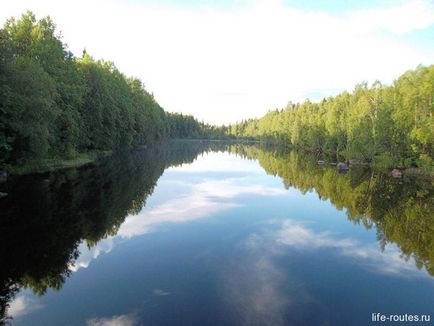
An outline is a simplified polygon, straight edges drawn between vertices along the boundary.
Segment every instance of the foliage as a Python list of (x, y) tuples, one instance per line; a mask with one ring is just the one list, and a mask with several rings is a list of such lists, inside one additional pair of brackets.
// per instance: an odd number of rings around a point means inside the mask
[(140, 80), (124, 76), (113, 63), (102, 60), (95, 61), (85, 50), (81, 58), (76, 58), (66, 48), (49, 17), (37, 20), (31, 12), (26, 12), (19, 20), (9, 19), (0, 31), (0, 165), (24, 165), (34, 162), (39, 163), (51, 158), (72, 159), (79, 153), (85, 153), (89, 151), (104, 151), (146, 144), (169, 137), (179, 138), (200, 137), (204, 125), (199, 123), (193, 117), (166, 113), (145, 88)]
[(370, 87), (365, 83), (357, 85), (352, 93), (344, 92), (334, 97), (329, 97), (316, 104), (308, 100), (300, 104), (289, 104), (285, 109), (270, 111), (262, 118), (246, 120), (228, 127), (226, 131), (227, 135), (241, 138), (258, 139), (265, 141), (308, 150), (320, 156), (326, 153), (358, 159), (368, 162), (376, 161), (386, 167), (415, 165), (433, 171), (434, 147), (434, 66), (425, 67), (419, 66), (416, 70), (407, 72), (400, 77), (389, 87), (376, 82)]

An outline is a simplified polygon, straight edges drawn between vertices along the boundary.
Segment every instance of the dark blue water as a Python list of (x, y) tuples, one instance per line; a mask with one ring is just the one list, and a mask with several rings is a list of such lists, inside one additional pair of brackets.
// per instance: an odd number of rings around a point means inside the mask
[[(60, 175), (20, 180), (29, 184), (45, 181), (61, 198), (50, 199), (40, 207), (36, 203), (24, 214), (20, 208), (21, 219), (33, 210), (40, 216), (46, 210), (61, 210), (43, 222), (43, 229), (55, 220), (69, 217), (40, 239), (33, 234), (22, 239), (27, 251), (20, 257), (22, 273), (15, 277), (19, 288), (10, 298), (6, 322), (15, 325), (359, 325), (370, 324), (373, 313), (398, 314), (434, 314), (433, 242), (432, 189), (427, 183), (415, 185), (413, 181), (397, 180), (369, 171), (355, 171), (340, 177), (333, 167), (300, 167), (304, 160), (293, 154), (279, 154), (249, 147), (217, 152), (212, 151), (175, 162), (168, 160), (154, 173), (149, 165), (154, 159), (163, 160), (154, 153), (135, 170), (137, 160), (126, 169), (95, 176), (91, 168), (78, 171), (55, 187)], [(82, 214), (90, 226), (74, 235), (69, 234), (75, 219)], [(69, 256), (59, 262), (42, 262), (44, 255), (59, 255), (57, 249)], [(86, 172), (95, 179), (82, 189), (75, 189)], [(62, 230), (72, 239), (68, 245), (60, 241)], [(32, 224), (26, 234), (41, 231)], [(9, 274), (17, 270), (9, 258)], [(26, 264), (46, 265), (36, 270)], [(68, 250), (75, 250), (78, 256), (73, 258)], [(15, 210), (8, 218), (19, 218)], [(136, 189), (132, 196), (127, 194), (130, 188)], [(119, 214), (106, 218), (118, 209)], [(133, 180), (122, 182), (131, 175)], [(96, 232), (101, 223), (104, 227)]]

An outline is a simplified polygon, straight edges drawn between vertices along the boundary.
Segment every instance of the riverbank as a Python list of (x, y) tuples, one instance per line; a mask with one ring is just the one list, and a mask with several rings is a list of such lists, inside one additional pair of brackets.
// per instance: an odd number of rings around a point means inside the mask
[(323, 151), (318, 154), (311, 149), (303, 147), (293, 146), (285, 143), (259, 140), (259, 145), (270, 148), (278, 148), (287, 151), (299, 151), (309, 153), (317, 158), (317, 162), (320, 164), (327, 164), (336, 165), (340, 162), (344, 163), (349, 166), (356, 167), (367, 167), (371, 169), (382, 171), (386, 173), (390, 173), (394, 170), (398, 170), (407, 175), (413, 177), (420, 177), (434, 180), (434, 165), (430, 161), (424, 162), (414, 162), (408, 165), (393, 163), (391, 159), (387, 157), (379, 155), (375, 156), (370, 162), (359, 158), (354, 158), (353, 156), (342, 153)]
[[(115, 150), (109, 150), (107, 151), (92, 151), (84, 153), (78, 153), (75, 157), (67, 159), (57, 158), (52, 158), (32, 160), (28, 161), (24, 164), (20, 165), (10, 165), (0, 169), (7, 175), (22, 175), (34, 173), (42, 173), (71, 168), (76, 168), (93, 163), (100, 158), (107, 157), (113, 154)], [(183, 142), (231, 142), (246, 143), (246, 141), (210, 139), (188, 139), (176, 138), (162, 141)], [(148, 148), (149, 146), (162, 144), (160, 140), (151, 144), (138, 145), (135, 149), (138, 150)]]
[(169, 141), (176, 142), (187, 142), (185, 141), (192, 142), (204, 142), (223, 143), (227, 143), (234, 144), (232, 143), (241, 144), (261, 144), (261, 141), (259, 140), (244, 139), (240, 138), (241, 139), (235, 138), (230, 138), (226, 139), (222, 138), (223, 139), (215, 138), (209, 138), (211, 139), (203, 138), (175, 138), (177, 139), (172, 139)]
[(81, 153), (77, 154), (74, 158), (66, 159), (55, 158), (45, 159), (41, 159), (27, 162), (26, 164), (18, 166), (12, 166), (6, 169), (9, 174), (16, 175), (21, 175), (33, 173), (43, 173), (58, 170), (70, 168), (77, 168), (95, 162), (98, 158), (106, 157), (112, 155), (113, 151), (90, 151), (92, 152)]
[[(77, 168), (94, 162), (98, 159), (112, 155), (114, 151), (93, 151), (85, 153), (79, 153), (76, 157), (69, 159), (65, 159), (55, 158), (30, 161), (23, 165), (19, 166), (11, 166), (5, 169), (9, 174), (16, 175), (21, 175), (33, 173), (41, 173), (70, 168)], [(398, 169), (404, 174), (411, 177), (427, 178), (434, 181), (434, 173), (426, 169), (414, 167), (394, 167), (385, 165), (375, 161), (370, 163), (365, 162), (361, 160), (351, 159), (343, 157), (336, 157), (336, 153), (322, 153), (322, 159), (318, 160), (318, 164), (335, 165), (339, 162), (345, 162), (350, 167), (359, 167), (361, 166), (381, 171), (390, 174), (393, 169)], [(183, 143), (187, 142), (196, 143), (221, 143), (247, 145), (254, 145), (270, 149), (273, 148), (288, 151), (292, 150), (304, 152), (314, 155), (313, 151), (303, 148), (296, 148), (279, 143), (275, 143), (252, 139), (217, 139), (195, 138), (176, 138), (163, 141), (167, 141), (177, 143)], [(153, 145), (158, 145), (162, 142), (158, 142), (151, 144), (136, 146), (137, 150), (143, 149)]]

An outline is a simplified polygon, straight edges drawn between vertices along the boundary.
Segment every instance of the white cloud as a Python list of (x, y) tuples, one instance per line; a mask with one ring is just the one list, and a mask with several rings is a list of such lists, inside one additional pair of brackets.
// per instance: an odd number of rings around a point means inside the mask
[(11, 302), (9, 307), (8, 310), (8, 315), (12, 317), (13, 318), (17, 318), (21, 316), (26, 315), (36, 310), (43, 308), (43, 305), (39, 303), (35, 299), (29, 298), (24, 295), (19, 295)]
[(92, 260), (96, 259), (101, 253), (108, 253), (112, 250), (113, 246), (113, 238), (109, 237), (98, 242), (94, 247), (88, 248), (86, 241), (84, 241), (79, 245), (78, 250), (80, 253), (80, 255), (76, 261), (72, 264), (70, 264), (69, 269), (74, 272), (78, 271), (81, 268), (87, 268)]
[(290, 220), (286, 220), (282, 222), (282, 228), (276, 232), (276, 240), (278, 243), (297, 248), (310, 249), (316, 249), (324, 247), (347, 248), (355, 247), (355, 241), (348, 239), (335, 239), (329, 232), (316, 233), (303, 225)]
[[(87, 268), (93, 260), (97, 258), (103, 253), (108, 253), (113, 249), (117, 238), (128, 238), (152, 232), (164, 223), (183, 223), (203, 219), (219, 212), (240, 206), (237, 201), (238, 197), (247, 195), (260, 196), (289, 196), (290, 191), (277, 187), (256, 184), (244, 176), (228, 177), (221, 179), (219, 175), (213, 178), (203, 178), (193, 179), (183, 178), (182, 182), (169, 178), (162, 187), (160, 182), (153, 196), (159, 197), (158, 191), (167, 194), (167, 187), (179, 190), (172, 193), (159, 204), (146, 206), (139, 214), (128, 216), (120, 227), (116, 235), (99, 241), (96, 245), (89, 249), (85, 241), (80, 244), (78, 248), (80, 255), (76, 261), (68, 267), (75, 272), (82, 268)], [(189, 165), (169, 169), (175, 173), (186, 172), (190, 173), (211, 172), (246, 172), (250, 175), (264, 172), (256, 163), (238, 159), (227, 153), (209, 153)], [(156, 289), (155, 294), (163, 295), (164, 291)], [(233, 162), (233, 165), (227, 165), (226, 161)]]
[(153, 293), (158, 296), (165, 296), (170, 295), (170, 292), (165, 291), (161, 289), (154, 289)]
[[(223, 288), (228, 306), (228, 311), (235, 313), (229, 314), (236, 316), (242, 320), (233, 321), (233, 324), (250, 325), (285, 325), (285, 315), (294, 300), (291, 294), (284, 293), (283, 288), (289, 281), (284, 272), (275, 265), (267, 255), (258, 254), (251, 257), (247, 255), (242, 257), (235, 262), (230, 263), (223, 273)], [(299, 295), (296, 299), (301, 299)]]
[(269, 252), (276, 252), (283, 247), (291, 247), (300, 250), (304, 250), (335, 249), (342, 255), (356, 260), (361, 266), (368, 267), (370, 271), (405, 276), (427, 276), (428, 272), (424, 269), (418, 271), (413, 257), (404, 257), (399, 249), (396, 245), (390, 244), (382, 252), (377, 244), (364, 244), (350, 238), (342, 237), (341, 235), (328, 232), (316, 232), (302, 224), (289, 219), (278, 222), (281, 226), (276, 230), (271, 231), (262, 235), (252, 234), (246, 241), (246, 245), (251, 248), (266, 247)]
[[(365, 244), (350, 238), (335, 233), (314, 231), (304, 224), (288, 219), (267, 221), (265, 230), (250, 235), (235, 248), (235, 258), (226, 262), (222, 268), (222, 280), (228, 311), (242, 320), (234, 322), (240, 324), (282, 325), (296, 323), (306, 318), (304, 310), (299, 308), (305, 306), (311, 306), (313, 311), (317, 307), (321, 309), (322, 305), (305, 281), (292, 273), (292, 268), (283, 268), (278, 262), (281, 258), (291, 254), (288, 249), (296, 250), (308, 254), (312, 251), (327, 249), (341, 255), (351, 264), (356, 264), (368, 272), (372, 272), (403, 277), (426, 277), (431, 279), (426, 270), (417, 270), (413, 257), (408, 260), (404, 259), (398, 248), (392, 245), (387, 247), (382, 253), (376, 244)], [(292, 261), (287, 257), (285, 261)]]
[(129, 315), (118, 315), (107, 318), (95, 318), (88, 320), (87, 321), (87, 325), (90, 326), (133, 326), (138, 324), (138, 322), (136, 316), (131, 314), (127, 314)]
[(348, 22), (354, 30), (363, 33), (370, 33), (383, 30), (399, 34), (404, 33), (408, 33), (420, 29), (427, 28), (433, 24), (434, 20), (434, 4), (430, 2), (418, 0), (420, 1), (408, 1), (399, 6), (387, 8), (364, 10), (354, 12), (347, 15)]
[(262, 196), (275, 196), (288, 194), (288, 190), (252, 184), (240, 184), (243, 178), (228, 178), (224, 180), (216, 180), (210, 179), (195, 183), (184, 183), (182, 184), (190, 189), (180, 194), (169, 199), (161, 204), (151, 208), (146, 208), (137, 215), (132, 215), (126, 218), (116, 235), (123, 237), (130, 237), (143, 234), (150, 232), (156, 227), (164, 223), (180, 223), (192, 221), (208, 217), (213, 214), (232, 208), (239, 206), (235, 199), (239, 196), (248, 194)]
[[(0, 19), (13, 15), (19, 15), (24, 9), (31, 9), (38, 15), (52, 15), (73, 51), (79, 55), (84, 47), (94, 56), (113, 60), (122, 71), (142, 78), (150, 91), (154, 92), (158, 101), (168, 110), (190, 113), (205, 121), (226, 122), (263, 114), (268, 109), (284, 106), (288, 100), (299, 101), (314, 93), (318, 96), (329, 95), (344, 89), (352, 89), (355, 83), (378, 79), (389, 82), (403, 72), (420, 64), (431, 64), (434, 53), (433, 43), (417, 45), (400, 36), (434, 25), (434, 10), (431, 1), (409, 1), (384, 8), (352, 11), (341, 14), (307, 11), (291, 8), (278, 1), (254, 1), (247, 5), (234, 5), (232, 9), (220, 9), (204, 6), (193, 7), (147, 5), (136, 2), (114, 1), (46, 1), (15, 0), (1, 2), (0, 7)], [(384, 36), (385, 31), (396, 35), (392, 37)]]

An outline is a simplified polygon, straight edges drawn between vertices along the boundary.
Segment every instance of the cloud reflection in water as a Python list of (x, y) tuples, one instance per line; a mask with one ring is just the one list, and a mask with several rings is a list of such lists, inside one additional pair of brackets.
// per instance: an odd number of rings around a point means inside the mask
[(87, 268), (92, 260), (96, 259), (101, 253), (107, 253), (111, 251), (113, 247), (113, 238), (109, 237), (100, 241), (94, 246), (89, 249), (85, 241), (81, 243), (78, 248), (80, 255), (74, 263), (69, 266), (69, 269), (74, 272), (82, 268)]
[(26, 315), (35, 311), (43, 308), (43, 305), (38, 302), (37, 300), (30, 297), (28, 297), (24, 294), (17, 296), (10, 304), (10, 306), (8, 310), (8, 315), (13, 318), (15, 319), (22, 316)]
[(218, 212), (240, 206), (235, 199), (240, 196), (245, 195), (272, 196), (289, 194), (286, 190), (252, 184), (242, 184), (242, 178), (230, 178), (232, 179), (218, 180), (209, 179), (195, 184), (188, 184), (183, 186), (189, 186), (189, 192), (183, 193), (151, 209), (144, 209), (141, 213), (127, 217), (125, 221), (121, 226), (119, 230), (118, 235), (122, 237), (130, 237), (144, 234), (149, 232), (162, 223), (174, 223), (187, 222), (208, 217)]
[[(289, 323), (297, 324), (312, 317), (310, 311), (316, 311), (320, 317), (319, 311), (324, 307), (315, 296), (293, 272), (291, 267), (283, 266), (278, 262), (283, 260), (291, 266), (291, 258), (293, 254), (299, 257), (301, 252), (308, 259), (309, 255), (320, 250), (327, 250), (326, 258), (337, 259), (333, 255), (343, 256), (352, 263), (356, 263), (368, 273), (384, 273), (397, 277), (430, 277), (425, 270), (419, 270), (415, 268), (414, 258), (403, 258), (399, 249), (394, 245), (388, 246), (382, 253), (376, 244), (368, 245), (354, 239), (342, 237), (339, 233), (316, 231), (301, 223), (288, 219), (267, 221), (265, 229), (258, 233), (252, 233), (239, 244), (234, 258), (223, 268), (222, 281), (224, 286), (228, 308), (237, 319), (237, 323), (249, 325), (283, 325)], [(310, 309), (307, 314), (302, 311), (307, 307)], [(310, 321), (315, 324), (315, 319)]]
[[(214, 214), (241, 206), (237, 198), (247, 195), (260, 196), (286, 196), (290, 193), (286, 189), (257, 184), (245, 177), (246, 175), (228, 178), (218, 174), (212, 178), (208, 176), (197, 179), (191, 178), (183, 178), (183, 180), (190, 180), (190, 182), (181, 182), (168, 178), (162, 180), (156, 190), (157, 198), (159, 191), (165, 193), (166, 187), (173, 189), (180, 188), (178, 192), (171, 192), (171, 197), (153, 207), (144, 207), (140, 214), (127, 216), (124, 222), (120, 227), (117, 235), (100, 241), (95, 247), (88, 249), (84, 243), (80, 245), (80, 256), (70, 268), (74, 272), (81, 268), (86, 268), (92, 260), (97, 258), (102, 252), (111, 252), (116, 238), (129, 238), (155, 231), (160, 225), (168, 223), (185, 223), (209, 217)], [(252, 162), (240, 160), (225, 153), (211, 153), (190, 165), (169, 169), (169, 171), (179, 174), (185, 172), (190, 174), (194, 172), (213, 171), (221, 173), (222, 171), (258, 173), (263, 173), (259, 166)], [(219, 165), (219, 161), (228, 163)], [(239, 163), (234, 165), (233, 161)]]
[(93, 318), (86, 321), (87, 326), (131, 326), (138, 325), (138, 320), (136, 316), (132, 314), (129, 314), (125, 315), (118, 315), (106, 318)]
[(285, 248), (294, 250), (303, 251), (307, 253), (316, 250), (332, 250), (337, 254), (352, 258), (363, 267), (369, 267), (370, 271), (399, 275), (403, 276), (428, 275), (425, 269), (419, 270), (414, 267), (415, 263), (413, 257), (403, 257), (398, 247), (393, 244), (388, 245), (382, 252), (376, 243), (368, 245), (351, 238), (343, 237), (340, 233), (325, 231), (315, 231), (309, 228), (304, 224), (288, 219), (278, 221), (274, 221), (270, 225), (278, 228), (276, 229), (268, 230), (261, 234), (251, 234), (249, 238), (245, 241), (246, 246), (252, 250), (259, 248), (267, 248), (267, 251), (274, 254), (285, 254)]

